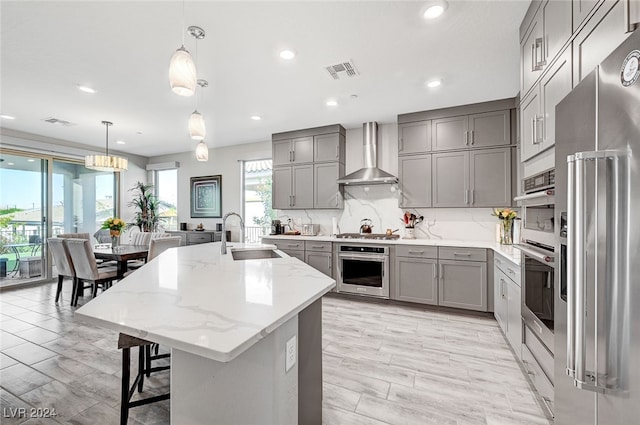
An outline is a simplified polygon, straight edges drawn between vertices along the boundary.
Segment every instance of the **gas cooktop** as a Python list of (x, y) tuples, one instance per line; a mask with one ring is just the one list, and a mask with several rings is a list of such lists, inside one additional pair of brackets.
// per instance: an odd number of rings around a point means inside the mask
[(385, 234), (365, 233), (367, 234), (353, 233), (343, 233), (335, 236), (341, 239), (362, 239), (385, 240), (395, 240), (400, 238), (400, 236), (395, 234), (389, 235)]

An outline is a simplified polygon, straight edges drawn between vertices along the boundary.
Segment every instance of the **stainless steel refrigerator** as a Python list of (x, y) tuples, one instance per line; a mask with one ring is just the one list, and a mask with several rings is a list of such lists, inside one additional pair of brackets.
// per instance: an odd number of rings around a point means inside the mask
[(556, 274), (556, 284), (559, 289), (555, 305), (555, 392), (555, 425), (594, 424), (640, 424), (640, 65), (640, 32), (636, 31), (582, 81), (556, 106), (556, 224), (556, 252), (560, 255), (559, 270)]

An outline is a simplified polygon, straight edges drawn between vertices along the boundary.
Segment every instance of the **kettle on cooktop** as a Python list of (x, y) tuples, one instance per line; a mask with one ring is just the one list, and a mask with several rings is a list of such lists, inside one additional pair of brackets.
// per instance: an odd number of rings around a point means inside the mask
[(372, 220), (367, 218), (361, 220), (361, 224), (359, 233), (361, 234), (365, 234), (372, 233), (372, 228), (374, 227), (372, 224)]

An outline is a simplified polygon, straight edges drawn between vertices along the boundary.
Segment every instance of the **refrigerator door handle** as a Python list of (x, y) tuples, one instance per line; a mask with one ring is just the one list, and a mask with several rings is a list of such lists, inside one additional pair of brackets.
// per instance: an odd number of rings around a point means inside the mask
[(567, 375), (573, 378), (575, 377), (575, 336), (574, 319), (576, 314), (575, 299), (575, 255), (576, 257), (575, 242), (576, 213), (575, 206), (575, 156), (570, 154), (567, 158), (567, 319), (567, 348), (566, 371)]

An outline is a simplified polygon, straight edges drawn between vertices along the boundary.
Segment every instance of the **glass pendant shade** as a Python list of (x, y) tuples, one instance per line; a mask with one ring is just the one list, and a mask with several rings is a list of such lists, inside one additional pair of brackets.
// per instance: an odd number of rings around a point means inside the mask
[(173, 54), (170, 63), (169, 75), (171, 88), (174, 93), (183, 96), (191, 96), (195, 93), (195, 89), (197, 80), (196, 69), (195, 64), (190, 54), (183, 45)]
[(200, 141), (197, 146), (196, 149), (196, 159), (199, 161), (208, 161), (208, 147), (204, 141)]
[(128, 167), (128, 160), (124, 158), (114, 156), (106, 155), (91, 155), (85, 157), (85, 167), (89, 169), (100, 171), (117, 172), (126, 171)]
[(196, 140), (204, 140), (206, 133), (205, 124), (203, 116), (196, 110), (190, 115), (189, 121), (189, 125), (188, 123), (189, 132), (191, 139)]

